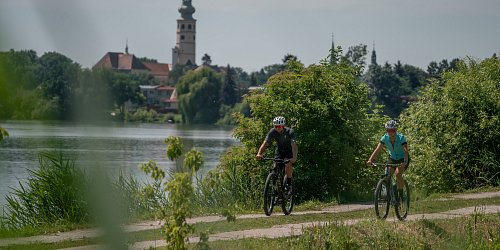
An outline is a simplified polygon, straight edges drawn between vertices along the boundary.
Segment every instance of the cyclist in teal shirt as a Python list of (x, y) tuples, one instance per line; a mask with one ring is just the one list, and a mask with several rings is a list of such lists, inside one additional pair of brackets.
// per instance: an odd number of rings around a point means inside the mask
[(406, 139), (405, 139), (404, 135), (397, 133), (397, 128), (398, 126), (396, 121), (392, 120), (385, 123), (385, 128), (387, 129), (387, 133), (382, 137), (377, 147), (372, 154), (368, 161), (366, 162), (367, 166), (371, 166), (373, 161), (378, 155), (384, 146), (385, 144), (389, 150), (389, 155), (387, 161), (388, 164), (400, 164), (401, 168), (396, 169), (389, 167), (390, 171), (393, 175), (396, 170), (396, 176), (398, 191), (402, 198), (403, 193), (403, 189), (404, 185), (402, 175), (405, 171), (408, 166), (410, 159), (408, 152)]

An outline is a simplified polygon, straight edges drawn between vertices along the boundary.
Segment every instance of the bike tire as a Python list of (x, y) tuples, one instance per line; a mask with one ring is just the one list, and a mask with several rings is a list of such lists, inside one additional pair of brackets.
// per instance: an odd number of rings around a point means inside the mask
[(409, 211), (410, 203), (410, 192), (408, 184), (406, 180), (404, 180), (404, 186), (403, 190), (404, 196), (403, 198), (399, 197), (400, 199), (400, 203), (395, 206), (395, 211), (396, 215), (399, 220), (404, 220), (407, 216)]
[(264, 194), (263, 199), (263, 207), (264, 211), (267, 216), (270, 216), (273, 210), (276, 197), (276, 174), (274, 173), (270, 173), (267, 178), (265, 184)]
[(378, 182), (375, 192), (375, 210), (376, 214), (379, 219), (386, 219), (389, 211), (390, 205), (389, 190), (388, 181), (384, 178)]
[[(291, 183), (291, 190), (287, 192), (286, 192), (283, 187), (283, 199), (281, 203), (282, 210), (285, 215), (289, 215), (291, 212), (293, 208), (295, 197), (295, 186), (293, 177), (292, 176)], [(284, 188), (287, 182), (287, 177), (286, 174), (283, 180), (283, 186)]]

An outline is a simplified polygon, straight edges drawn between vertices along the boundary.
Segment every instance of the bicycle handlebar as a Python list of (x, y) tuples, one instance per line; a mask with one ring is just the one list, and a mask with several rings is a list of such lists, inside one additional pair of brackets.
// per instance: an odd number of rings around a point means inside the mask
[(273, 161), (277, 163), (285, 163), (285, 164), (290, 162), (290, 160), (277, 159), (271, 158), (266, 158), (262, 157), (260, 161), (264, 162), (269, 161)]
[(380, 163), (372, 163), (371, 167), (372, 165), (373, 167), (386, 166), (394, 166), (401, 167), (400, 164), (396, 164)]

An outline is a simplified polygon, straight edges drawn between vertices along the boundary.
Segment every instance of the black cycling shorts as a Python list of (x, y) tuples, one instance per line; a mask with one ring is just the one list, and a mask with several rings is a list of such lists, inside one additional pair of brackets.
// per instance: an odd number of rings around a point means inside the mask
[[(386, 163), (389, 164), (399, 164), (404, 162), (404, 158), (403, 158), (399, 160), (395, 160), (391, 158), (390, 157), (389, 155)], [(408, 162), (405, 166), (405, 170), (407, 169), (411, 161), (411, 159), (409, 155), (408, 156)]]
[(285, 160), (283, 159), (291, 159), (293, 158), (293, 154), (292, 150), (286, 151), (280, 151), (276, 149), (275, 156), (275, 158), (281, 159)]

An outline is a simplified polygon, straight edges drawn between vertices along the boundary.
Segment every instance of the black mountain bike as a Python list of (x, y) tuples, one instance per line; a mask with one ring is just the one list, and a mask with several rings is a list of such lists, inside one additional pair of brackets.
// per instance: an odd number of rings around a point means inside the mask
[(276, 159), (268, 158), (262, 158), (261, 162), (262, 161), (273, 161), (273, 165), (271, 165), (270, 172), (266, 180), (264, 192), (264, 197), (263, 208), (266, 215), (270, 216), (272, 212), (275, 205), (281, 204), (282, 211), (285, 215), (289, 215), (292, 210), (294, 202), (295, 187), (293, 177), (291, 183), (291, 189), (287, 191), (285, 190), (285, 186), (287, 182), (287, 177), (285, 173), (285, 164), (289, 162), (289, 160)]
[[(377, 217), (384, 220), (387, 216), (389, 211), (390, 205), (394, 206), (396, 215), (399, 220), (403, 220), (407, 217), (409, 209), (410, 203), (410, 192), (408, 184), (406, 180), (404, 180), (403, 197), (396, 197), (397, 186), (395, 176), (391, 175), (389, 168), (386, 168), (384, 176), (382, 174), (380, 181), (379, 181), (375, 191), (375, 209)], [(372, 166), (376, 167), (380, 166), (393, 167), (400, 167), (400, 164), (390, 164), (372, 163)]]

